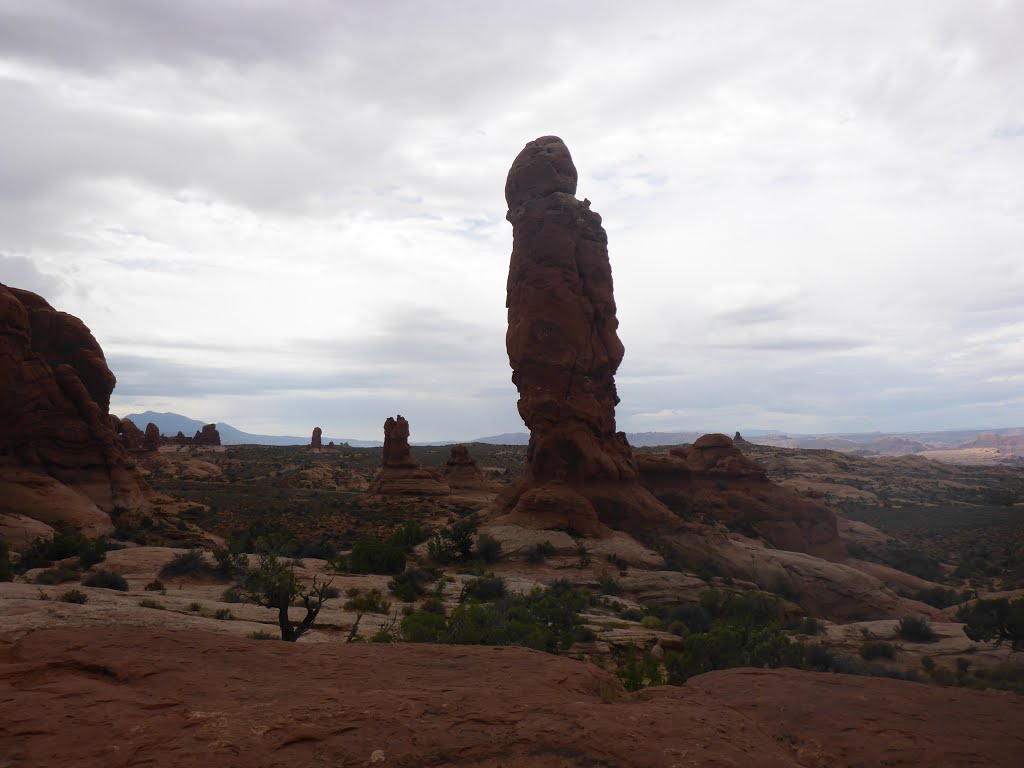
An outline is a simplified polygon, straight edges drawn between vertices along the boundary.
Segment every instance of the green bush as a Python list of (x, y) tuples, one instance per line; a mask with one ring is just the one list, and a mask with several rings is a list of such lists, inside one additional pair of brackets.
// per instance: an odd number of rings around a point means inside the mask
[(344, 609), (361, 613), (380, 613), (385, 614), (389, 612), (391, 605), (390, 601), (386, 600), (379, 589), (372, 589), (365, 593), (354, 595), (344, 603)]
[(498, 577), (493, 574), (488, 574), (469, 581), (464, 585), (459, 598), (459, 603), (467, 600), (492, 601), (505, 596), (506, 592), (506, 584), (504, 578)]
[(445, 564), (470, 560), (473, 544), (473, 540), (478, 524), (475, 518), (471, 517), (460, 521), (449, 527), (444, 527), (436, 530), (428, 542), (428, 553), (431, 559), (438, 563)]
[(605, 570), (602, 570), (598, 577), (598, 590), (601, 594), (608, 595), (622, 595), (624, 590), (621, 582)]
[(125, 578), (119, 574), (110, 571), (100, 570), (87, 574), (80, 583), (84, 586), (122, 591), (128, 591), (129, 587)]
[(401, 623), (401, 629), (404, 639), (409, 642), (426, 643), (436, 643), (445, 642), (447, 625), (444, 615), (426, 611), (418, 611), (404, 618)]
[(348, 559), (349, 570), (353, 573), (368, 574), (399, 574), (405, 569), (407, 556), (404, 548), (397, 543), (370, 538), (365, 538), (356, 542)]
[(36, 584), (53, 585), (71, 581), (76, 581), (80, 578), (80, 574), (75, 570), (66, 566), (61, 566), (60, 568), (45, 570), (37, 574), (34, 580)]
[(981, 599), (960, 609), (956, 617), (965, 624), (964, 631), (968, 638), (976, 642), (994, 642), (998, 645), (1008, 642), (1013, 652), (1024, 650), (1024, 598), (1011, 601), (1005, 598), (991, 600)]
[(19, 572), (41, 567), (48, 567), (56, 561), (78, 556), (80, 566), (86, 568), (103, 561), (106, 555), (107, 545), (105, 538), (90, 539), (78, 531), (65, 524), (59, 524), (52, 538), (46, 539), (40, 537), (35, 539), (23, 554), (18, 564)]
[(742, 666), (775, 668), (784, 666), (801, 667), (805, 660), (805, 649), (799, 644), (794, 642), (782, 632), (775, 623), (764, 626), (754, 626), (750, 624), (720, 624), (708, 632), (688, 636), (683, 650), (668, 653), (665, 660), (668, 682), (673, 685), (682, 685), (688, 678), (710, 671)]
[(496, 563), (501, 557), (502, 546), (500, 541), (491, 535), (485, 534), (480, 534), (477, 539), (475, 546), (475, 554), (477, 558), (485, 563), (490, 564)]
[(12, 581), (14, 573), (8, 545), (6, 541), (0, 540), (0, 582), (7, 582)]
[(866, 641), (861, 644), (859, 652), (861, 657), (866, 660), (873, 660), (879, 658), (894, 659), (896, 654), (896, 647), (890, 643), (883, 641)]
[(412, 551), (414, 547), (427, 540), (429, 534), (418, 521), (412, 520), (407, 520), (399, 528), (395, 530), (389, 538), (389, 542), (400, 546), (408, 552)]
[(85, 604), (88, 600), (88, 596), (80, 590), (76, 589), (72, 589), (59, 596), (59, 600), (63, 602), (77, 604)]
[(527, 562), (535, 564), (544, 563), (547, 559), (556, 553), (556, 547), (547, 541), (543, 541), (536, 544), (527, 549), (526, 554), (526, 558)]
[(821, 625), (815, 617), (806, 617), (802, 619), (797, 628), (797, 633), (805, 635), (818, 635), (822, 630)]
[(912, 642), (933, 642), (938, 639), (936, 634), (929, 623), (926, 618), (919, 616), (909, 616), (900, 620), (896, 630), (898, 635), (905, 640)]
[(159, 576), (163, 578), (168, 578), (186, 576), (201, 576), (213, 574), (213, 569), (205, 559), (201, 550), (195, 549), (190, 549), (185, 552), (177, 554), (166, 564), (160, 569)]
[(440, 571), (430, 568), (410, 568), (389, 580), (388, 587), (389, 591), (399, 599), (405, 602), (410, 602), (427, 593), (426, 585), (438, 579), (441, 575)]
[(213, 554), (216, 564), (215, 570), (220, 577), (231, 579), (237, 579), (243, 576), (246, 572), (248, 568), (248, 560), (245, 554), (240, 552), (234, 553), (229, 549), (225, 547), (218, 547), (213, 550)]
[(622, 654), (619, 660), (619, 666), (615, 674), (627, 691), (637, 691), (644, 687), (663, 685), (664, 681), (659, 660), (647, 652), (638, 650), (635, 646), (628, 646)]
[(245, 602), (245, 596), (240, 586), (236, 584), (224, 590), (221, 596), (221, 601), (229, 603), (240, 603)]

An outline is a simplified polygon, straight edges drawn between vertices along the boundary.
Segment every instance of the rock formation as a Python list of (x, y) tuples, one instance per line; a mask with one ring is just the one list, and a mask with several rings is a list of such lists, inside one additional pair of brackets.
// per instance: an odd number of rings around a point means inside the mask
[(682, 517), (710, 522), (721, 522), (740, 532), (761, 537), (776, 549), (806, 553), (834, 561), (844, 559), (847, 553), (840, 540), (835, 515), (825, 504), (770, 481), (761, 465), (743, 455), (727, 435), (710, 433), (696, 440), (692, 446), (670, 449), (668, 454), (637, 453), (641, 482), (663, 503)]
[(454, 490), (481, 491), (498, 491), (497, 483), (485, 477), (483, 473), (478, 466), (476, 460), (472, 458), (466, 446), (462, 445), (453, 445), (450, 450), (450, 455), (446, 463), (444, 474), (444, 481)]
[(144, 433), (129, 418), (121, 419), (111, 415), (110, 420), (115, 432), (120, 440), (121, 444), (129, 451), (137, 451), (142, 450), (145, 437)]
[(434, 473), (420, 465), (418, 461), (412, 457), (408, 441), (410, 432), (408, 421), (399, 414), (396, 418), (388, 417), (384, 425), (384, 441), (381, 470), (370, 487), (370, 492), (388, 495), (448, 495), (451, 489)]
[(197, 431), (195, 435), (192, 439), (191, 444), (195, 446), (221, 446), (221, 441), (220, 436), (215, 424), (208, 424), (203, 426), (201, 431)]
[(311, 449), (318, 450), (322, 449), (322, 429), (319, 427), (315, 427), (313, 430), (311, 440)]
[(185, 436), (183, 432), (179, 430), (173, 440), (176, 445), (181, 446), (186, 446), (190, 443), (189, 438)]
[(150, 452), (154, 452), (159, 450), (161, 439), (161, 434), (158, 426), (154, 422), (149, 422), (146, 427), (144, 435), (143, 449)]
[(590, 201), (576, 199), (577, 173), (566, 145), (557, 137), (547, 136), (528, 143), (511, 166), (505, 189), (509, 221), (513, 227), (513, 244), (507, 288), (508, 328), (505, 343), (519, 394), (518, 411), (531, 432), (524, 477), (501, 494), (497, 509), (509, 513), (507, 520), (561, 528), (583, 535), (606, 535), (610, 528), (654, 532), (671, 530), (679, 520), (639, 485), (637, 467), (624, 433), (616, 432), (614, 409), (619, 400), (613, 378), (625, 351), (616, 331), (618, 326), (606, 237), (599, 215), (590, 210)]
[(64, 521), (94, 536), (112, 532), (111, 512), (129, 513), (145, 506), (145, 487), (115, 435), (108, 407), (115, 381), (97, 341), (79, 319), (56, 310), (35, 293), (0, 285), (0, 430), (0, 516), (21, 515), (51, 525)]

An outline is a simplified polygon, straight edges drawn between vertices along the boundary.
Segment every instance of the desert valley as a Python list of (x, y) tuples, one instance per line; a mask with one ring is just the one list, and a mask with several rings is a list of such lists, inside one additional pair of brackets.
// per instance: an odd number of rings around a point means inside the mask
[(1020, 430), (952, 437), (944, 445), (838, 437), (809, 446), (790, 436), (697, 435), (670, 445), (630, 439), (616, 428), (616, 373), (626, 351), (619, 337), (607, 235), (589, 200), (577, 199), (577, 170), (563, 141), (549, 135), (528, 143), (510, 169), (504, 191), (514, 238), (507, 287), (507, 351), (529, 444), (415, 445), (415, 426), (397, 413), (380, 415), (382, 448), (328, 441), (314, 424), (305, 446), (224, 444), (215, 424), (177, 435), (109, 413), (116, 377), (87, 324), (17, 286), (0, 286), (0, 676), (0, 766), (374, 765), (391, 766), (1013, 766), (1024, 755), (1024, 478)]

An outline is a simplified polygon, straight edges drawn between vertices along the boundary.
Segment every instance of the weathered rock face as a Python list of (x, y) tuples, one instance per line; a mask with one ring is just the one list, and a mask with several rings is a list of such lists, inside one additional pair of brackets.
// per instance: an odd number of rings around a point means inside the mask
[(183, 432), (179, 430), (174, 439), (174, 443), (180, 446), (185, 446), (189, 444), (189, 437), (185, 436)]
[(221, 439), (215, 424), (208, 424), (203, 426), (201, 431), (197, 431), (195, 435), (192, 439), (192, 445), (199, 446), (221, 446)]
[(399, 414), (396, 418), (388, 417), (384, 425), (384, 442), (382, 460), (382, 468), (370, 487), (370, 492), (388, 495), (447, 495), (451, 492), (449, 486), (441, 480), (440, 472), (435, 473), (421, 466), (417, 460), (412, 457), (408, 441), (410, 432), (408, 421)]
[(514, 239), (507, 288), (508, 326), (506, 345), (519, 396), (518, 409), (532, 435), (523, 480), (503, 493), (498, 506), (525, 523), (533, 513), (548, 515), (546, 511), (561, 505), (573, 511), (567, 528), (588, 535), (601, 535), (608, 527), (651, 532), (673, 528), (676, 519), (638, 484), (638, 469), (624, 434), (616, 432), (614, 408), (619, 401), (613, 377), (625, 353), (617, 334), (617, 321), (606, 233), (589, 202), (576, 199), (577, 174), (567, 147), (558, 137), (547, 136), (528, 143), (511, 166), (505, 190)]
[(144, 435), (143, 449), (150, 452), (154, 452), (159, 450), (161, 439), (161, 434), (158, 426), (154, 422), (149, 422), (146, 427)]
[(116, 436), (109, 416), (109, 402), (115, 380), (93, 335), (79, 319), (55, 310), (35, 293), (0, 285), (0, 420), (0, 515), (22, 515), (51, 525), (61, 521), (82, 528), (90, 536), (113, 531), (110, 512), (137, 510), (145, 504), (145, 487)]
[(487, 491), (498, 491), (498, 484), (484, 476), (477, 463), (471, 456), (466, 446), (462, 445), (453, 445), (444, 471), (444, 481), (454, 490)]
[(320, 427), (315, 427), (312, 433), (311, 442), (311, 448), (318, 450), (322, 448), (322, 431)]
[(114, 427), (116, 433), (120, 439), (122, 444), (127, 450), (134, 451), (142, 450), (145, 439), (144, 433), (129, 419), (120, 419), (112, 416), (111, 419), (115, 426)]
[(642, 483), (664, 504), (683, 517), (711, 522), (717, 521), (740, 530), (759, 535), (777, 549), (806, 553), (834, 561), (844, 559), (847, 555), (838, 532), (836, 516), (825, 504), (770, 481), (763, 467), (743, 454), (725, 434), (710, 434), (699, 438), (689, 447), (671, 449), (667, 455), (636, 454)]

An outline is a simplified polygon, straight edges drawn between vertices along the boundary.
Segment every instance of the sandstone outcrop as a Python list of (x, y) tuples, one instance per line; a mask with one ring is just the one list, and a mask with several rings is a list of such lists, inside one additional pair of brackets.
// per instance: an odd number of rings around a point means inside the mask
[[(701, 674), (682, 687), (660, 686), (629, 695), (611, 674), (590, 664), (519, 648), (372, 644), (258, 642), (199, 631), (105, 626), (40, 630), (0, 645), (0, 753), (10, 765), (41, 766), (147, 765), (180, 768), (216, 764), (246, 766), (370, 765), (565, 768), (584, 765), (650, 768), (691, 765), (823, 768), (827, 766), (1013, 766), (1024, 752), (1024, 713), (1012, 694), (931, 686), (896, 680), (788, 670), (736, 669)], [(307, 702), (302, 706), (278, 706), (266, 698), (269, 690), (277, 702)], [(338, 680), (346, 681), (344, 695), (338, 695)]]
[(195, 446), (205, 447), (206, 446), (221, 446), (221, 440), (219, 432), (216, 428), (216, 424), (207, 424), (202, 427), (201, 431), (197, 431), (192, 439), (191, 444)]
[(0, 285), (0, 430), (0, 515), (22, 515), (51, 525), (61, 521), (79, 527), (92, 536), (112, 532), (111, 512), (129, 513), (143, 508), (147, 491), (112, 426), (108, 407), (115, 380), (93, 335), (79, 319), (55, 309), (35, 293)]
[(846, 559), (847, 554), (839, 535), (835, 514), (822, 502), (772, 482), (767, 477), (765, 468), (743, 454), (727, 435), (709, 434), (701, 437), (690, 446), (670, 449), (668, 454), (637, 453), (642, 483), (663, 503), (683, 518), (709, 522), (721, 522), (734, 530), (761, 537), (776, 549), (806, 553), (834, 561)]
[(370, 492), (387, 495), (450, 495), (450, 487), (441, 480), (440, 476), (421, 466), (419, 462), (412, 457), (408, 440), (410, 433), (408, 421), (399, 414), (396, 418), (388, 417), (384, 425), (384, 442), (381, 469), (369, 488)]
[(138, 451), (143, 449), (145, 438), (145, 434), (136, 426), (132, 420), (126, 418), (120, 419), (112, 415), (110, 419), (116, 434), (119, 438), (122, 445), (129, 451)]
[(158, 451), (161, 441), (161, 434), (158, 426), (154, 422), (149, 422), (146, 427), (144, 434), (143, 446), (143, 450), (150, 452)]
[(552, 525), (583, 535), (607, 535), (610, 528), (656, 533), (674, 528), (678, 520), (638, 484), (638, 470), (625, 434), (616, 431), (614, 410), (618, 400), (614, 377), (625, 351), (616, 331), (618, 325), (606, 236), (600, 216), (575, 197), (578, 176), (568, 149), (559, 137), (547, 136), (528, 143), (512, 164), (506, 183), (507, 218), (513, 228), (513, 245), (507, 287), (508, 328), (505, 342), (519, 395), (518, 410), (531, 434), (523, 479), (502, 492), (496, 507), (508, 523)]
[(483, 491), (496, 491), (500, 488), (497, 483), (485, 477), (465, 445), (453, 445), (450, 450), (450, 455), (446, 463), (444, 474), (444, 479), (451, 489), (456, 490)]
[(322, 449), (322, 429), (316, 426), (313, 430), (311, 440), (311, 449), (318, 450)]

